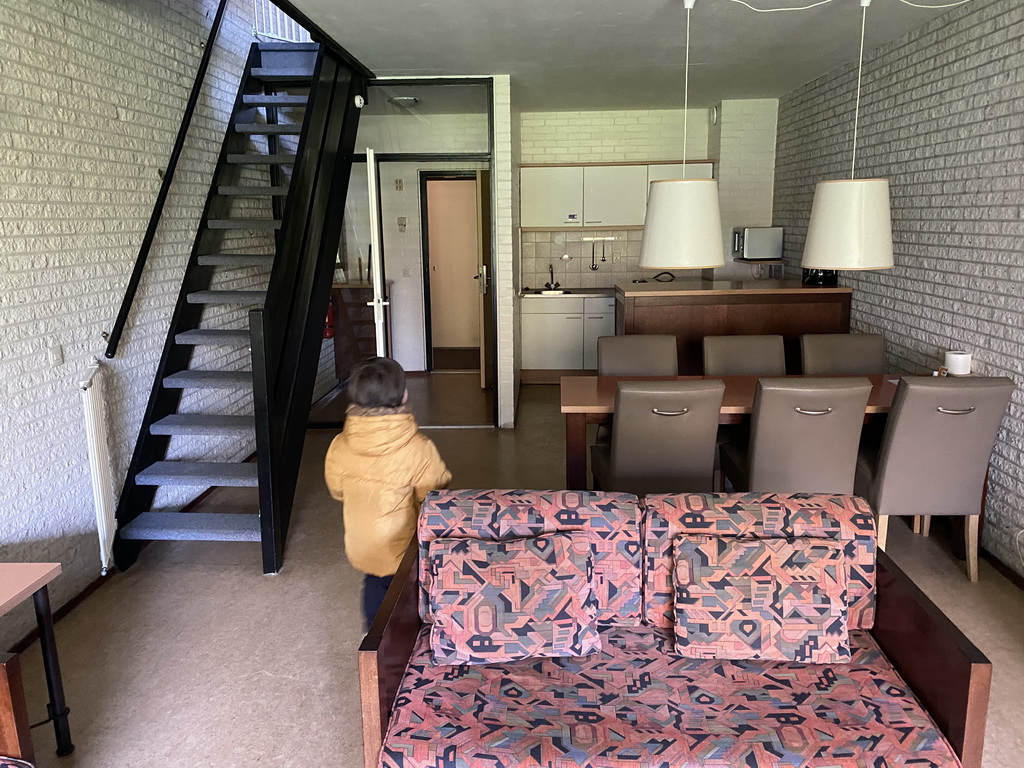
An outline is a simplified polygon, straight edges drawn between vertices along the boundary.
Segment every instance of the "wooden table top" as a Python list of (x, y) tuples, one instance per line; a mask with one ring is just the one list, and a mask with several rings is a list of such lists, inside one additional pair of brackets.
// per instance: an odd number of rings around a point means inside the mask
[(696, 295), (709, 296), (768, 294), (851, 294), (853, 289), (848, 286), (806, 286), (798, 279), (776, 280), (758, 280), (736, 281), (720, 280), (684, 279), (665, 283), (656, 282), (640, 283), (618, 283), (615, 287), (616, 293), (626, 298), (649, 297), (672, 297)]
[[(760, 376), (732, 376), (714, 377), (692, 376), (666, 377), (626, 377), (564, 376), (560, 382), (561, 413), (610, 414), (614, 412), (614, 402), (618, 382), (634, 380), (669, 381), (673, 380), (686, 381), (709, 379), (721, 379), (726, 385), (721, 410), (721, 414), (751, 414), (756, 384)], [(872, 382), (872, 390), (865, 413), (888, 413), (894, 396), (900, 376), (893, 374), (861, 375)], [(772, 378), (806, 378), (801, 376), (771, 377)]]
[(57, 577), (61, 572), (61, 565), (57, 563), (0, 563), (0, 617), (6, 613), (36, 591)]

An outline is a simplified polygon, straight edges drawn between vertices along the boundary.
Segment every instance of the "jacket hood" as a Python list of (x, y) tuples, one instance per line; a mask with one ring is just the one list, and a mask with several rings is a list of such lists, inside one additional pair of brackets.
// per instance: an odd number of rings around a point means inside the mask
[(343, 434), (353, 453), (369, 456), (385, 456), (403, 448), (418, 434), (418, 427), (414, 417), (411, 413), (392, 408), (385, 413), (366, 415), (354, 409), (347, 414)]

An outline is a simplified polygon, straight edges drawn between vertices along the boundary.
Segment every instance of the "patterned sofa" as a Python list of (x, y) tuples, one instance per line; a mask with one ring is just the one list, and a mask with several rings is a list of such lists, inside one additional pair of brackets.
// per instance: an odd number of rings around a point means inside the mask
[[(509, 768), (513, 766), (646, 766), (661, 768), (867, 768), (980, 766), (991, 668), (986, 659), (882, 554), (876, 558), (872, 511), (860, 498), (790, 494), (635, 496), (620, 493), (486, 490), (432, 492), (421, 510), (418, 535), (360, 652), (365, 765), (395, 768)], [(548, 613), (564, 620), (566, 607), (522, 592), (502, 597), (509, 584), (485, 584), (483, 559), (549, 558), (552, 540), (566, 560), (557, 570), (569, 593), (581, 593), (583, 564), (566, 554), (583, 539), (588, 601), (574, 607), (593, 619), (592, 630), (554, 633), (562, 653), (529, 657), (530, 622)], [(469, 586), (465, 611), (480, 611), (474, 592), (497, 591), (503, 607), (453, 622), (474, 630), (447, 637), (454, 597)], [(542, 551), (513, 552), (515, 542), (543, 541)], [(806, 622), (776, 626), (771, 622), (788, 611)], [(742, 622), (743, 610), (755, 610), (757, 621)], [(771, 570), (784, 561), (785, 575)]]

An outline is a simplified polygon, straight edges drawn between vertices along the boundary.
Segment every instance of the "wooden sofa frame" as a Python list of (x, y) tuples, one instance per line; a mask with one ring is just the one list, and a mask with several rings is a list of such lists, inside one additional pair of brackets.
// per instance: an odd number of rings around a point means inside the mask
[[(984, 736), (993, 669), (988, 659), (891, 560), (885, 553), (879, 550), (876, 563), (876, 622), (872, 635), (945, 736), (965, 768), (981, 768)], [(418, 547), (414, 541), (406, 554), (377, 617), (359, 649), (359, 667), (365, 768), (376, 768), (393, 704), (421, 626), (418, 611)]]

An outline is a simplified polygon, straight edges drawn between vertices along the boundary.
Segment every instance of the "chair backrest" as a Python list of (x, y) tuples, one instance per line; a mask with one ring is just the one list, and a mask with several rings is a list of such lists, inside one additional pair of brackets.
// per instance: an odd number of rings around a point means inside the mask
[(677, 491), (712, 491), (716, 438), (720, 411), (725, 387), (721, 381), (670, 381), (666, 382), (619, 382), (615, 404), (615, 422), (611, 445), (611, 474), (622, 487), (634, 493), (663, 493)]
[(598, 374), (602, 376), (678, 376), (678, 357), (676, 336), (672, 335), (657, 335), (631, 334), (628, 335), (599, 337), (598, 342)]
[(872, 388), (870, 381), (863, 378), (848, 377), (836, 379), (761, 379), (756, 387), (751, 426), (750, 455), (750, 492), (853, 494), (859, 441), (867, 404)]
[(731, 336), (705, 336), (703, 342), (704, 372), (705, 376), (786, 376), (786, 368), (783, 338), (781, 335), (733, 335)]
[(857, 375), (880, 374), (885, 372), (885, 347), (884, 338), (878, 334), (809, 334), (800, 336), (801, 344), (802, 372), (806, 375)]
[(883, 437), (875, 479), (869, 499), (880, 514), (930, 515), (941, 514), (969, 515), (979, 513), (985, 478), (999, 426), (1015, 387), (1013, 380), (1003, 377), (954, 378), (914, 377), (900, 380)]

